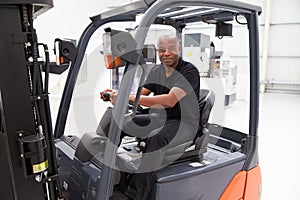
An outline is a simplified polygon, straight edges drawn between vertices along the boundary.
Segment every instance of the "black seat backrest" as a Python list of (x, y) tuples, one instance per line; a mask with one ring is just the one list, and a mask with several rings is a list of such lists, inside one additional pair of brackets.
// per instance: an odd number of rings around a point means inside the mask
[[(215, 98), (214, 92), (210, 90), (202, 89), (200, 89), (199, 102), (199, 110), (200, 114), (199, 125), (199, 130), (201, 130), (204, 128), (208, 128), (208, 122), (210, 115), (212, 109), (214, 104)], [(200, 136), (202, 135), (197, 135)]]
[(215, 98), (214, 92), (210, 90), (202, 89), (200, 89), (199, 102), (199, 110), (200, 114), (199, 123), (199, 128), (196, 136), (194, 140), (195, 146), (195, 150), (200, 150), (199, 154), (206, 152), (206, 147), (208, 143), (209, 139), (209, 135), (208, 122), (210, 115), (212, 109), (214, 104)]
[[(199, 126), (198, 131), (193, 141), (181, 141), (181, 145), (177, 145), (178, 142), (173, 144), (177, 144), (175, 145), (169, 145), (166, 155), (166, 157), (169, 161), (168, 157), (174, 158), (172, 157), (172, 154), (179, 154), (185, 153), (183, 154), (179, 160), (186, 159), (184, 158), (194, 156), (198, 156), (201, 160), (204, 152), (205, 154), (207, 143), (208, 145), (209, 137), (208, 122), (212, 108), (213, 108), (215, 97), (213, 92), (209, 90), (204, 89), (200, 89), (199, 100)], [(194, 151), (192, 151), (184, 153), (186, 149), (192, 145), (194, 145), (195, 143), (195, 147)]]

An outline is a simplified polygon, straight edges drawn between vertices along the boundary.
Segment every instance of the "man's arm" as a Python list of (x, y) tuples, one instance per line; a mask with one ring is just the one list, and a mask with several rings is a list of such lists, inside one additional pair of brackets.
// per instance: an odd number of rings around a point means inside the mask
[[(116, 90), (108, 89), (104, 89), (104, 90), (100, 92), (100, 98), (104, 101), (111, 101), (112, 104), (115, 104), (116, 102), (117, 97), (118, 93), (118, 91)], [(142, 96), (146, 96), (150, 94), (151, 92), (151, 91), (145, 88), (142, 88), (141, 94)], [(131, 94), (129, 99), (130, 101), (134, 101), (135, 99), (135, 94)], [(106, 95), (105, 97), (106, 93), (109, 94), (108, 97)]]
[[(148, 95), (151, 91), (145, 88), (142, 89), (142, 94), (140, 97), (139, 104), (143, 106), (155, 108), (162, 108), (160, 107), (167, 108), (171, 108), (176, 105), (176, 104), (179, 100), (185, 96), (186, 96), (186, 92), (182, 89), (178, 87), (173, 87), (168, 94), (165, 94), (153, 96), (148, 96)], [(133, 94), (130, 96), (130, 100), (133, 101), (135, 100), (135, 94)]]

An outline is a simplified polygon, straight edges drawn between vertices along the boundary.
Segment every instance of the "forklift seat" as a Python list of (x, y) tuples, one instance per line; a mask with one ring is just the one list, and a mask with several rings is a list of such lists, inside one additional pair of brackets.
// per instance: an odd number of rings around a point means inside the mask
[[(200, 89), (199, 102), (199, 110), (200, 114), (199, 121), (199, 125), (197, 133), (193, 140), (189, 139), (183, 140), (179, 137), (177, 138), (175, 137), (167, 147), (164, 157), (163, 164), (164, 166), (172, 163), (176, 163), (183, 162), (189, 160), (197, 161), (201, 162), (203, 158), (203, 154), (207, 151), (206, 149), (209, 139), (209, 135), (208, 122), (211, 111), (214, 104), (215, 96), (213, 91), (208, 90), (204, 89)], [(146, 144), (146, 139), (137, 138), (138, 143), (137, 145), (141, 150)], [(132, 162), (129, 166), (133, 166)]]
[(209, 135), (208, 122), (211, 111), (214, 104), (215, 96), (213, 91), (208, 90), (204, 89), (200, 89), (199, 102), (199, 110), (200, 114), (199, 121), (199, 126), (198, 131), (193, 141), (177, 141), (168, 146), (164, 159), (164, 163), (173, 162), (177, 163), (192, 159), (192, 160), (201, 162), (203, 158), (203, 154), (207, 151), (206, 149), (209, 139)]
[[(200, 90), (199, 101), (199, 113), (200, 111), (199, 126), (198, 131), (193, 141), (185, 142), (180, 145), (176, 146), (173, 146), (169, 147), (165, 155), (165, 160), (168, 161), (173, 159), (174, 161), (174, 155), (175, 153), (179, 154), (183, 154), (174, 162), (181, 162), (191, 158), (196, 158), (194, 159), (201, 162), (203, 158), (203, 154), (207, 151), (206, 148), (207, 145), (209, 140), (209, 135), (208, 122), (211, 111), (214, 103), (215, 97), (213, 91), (202, 89)], [(193, 148), (189, 149), (188, 148), (192, 146), (192, 147)], [(189, 146), (188, 143), (192, 143)]]
[[(215, 97), (214, 93), (212, 91), (201, 88), (199, 98), (199, 109), (200, 115), (198, 132), (193, 140), (189, 139), (183, 141), (175, 138), (168, 146), (166, 150), (165, 156), (163, 161), (163, 165), (174, 163), (183, 162), (189, 160), (197, 161), (201, 162), (203, 158), (203, 155), (206, 151), (206, 147), (208, 143), (209, 139), (209, 135), (208, 122), (211, 111), (214, 103)], [(106, 137), (93, 132), (94, 133), (87, 133), (83, 135), (76, 149), (75, 156), (82, 162), (86, 162), (92, 159), (95, 161), (94, 156), (98, 157), (99, 152), (104, 150), (107, 139)], [(141, 156), (134, 155), (133, 152), (129, 152), (125, 151), (120, 148), (122, 150), (117, 153), (117, 165), (121, 165), (118, 167), (125, 167), (130, 171), (134, 171), (138, 169)], [(136, 147), (142, 148), (146, 144), (142, 144), (146, 141), (138, 137)], [(128, 158), (131, 154), (135, 159)], [(100, 160), (98, 162), (102, 163)]]

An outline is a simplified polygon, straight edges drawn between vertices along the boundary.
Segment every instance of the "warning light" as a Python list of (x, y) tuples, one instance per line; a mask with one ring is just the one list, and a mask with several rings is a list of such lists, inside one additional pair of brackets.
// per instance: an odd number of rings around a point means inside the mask
[(138, 62), (139, 57), (136, 51), (136, 42), (128, 32), (120, 31), (109, 28), (105, 28), (105, 32), (103, 35), (103, 51), (105, 64), (106, 68), (111, 69), (113, 69), (124, 66), (128, 63), (134, 64)]

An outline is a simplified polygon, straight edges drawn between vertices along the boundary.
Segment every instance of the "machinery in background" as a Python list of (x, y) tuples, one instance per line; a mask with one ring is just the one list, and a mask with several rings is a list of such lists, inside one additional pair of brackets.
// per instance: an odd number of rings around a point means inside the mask
[(228, 106), (232, 104), (236, 101), (237, 95), (236, 89), (237, 79), (237, 67), (238, 66), (234, 65), (233, 61), (229, 59), (223, 58), (220, 55), (220, 58), (214, 59), (214, 69), (213, 74), (214, 72), (214, 77), (219, 77), (221, 80), (223, 84), (224, 88), (225, 102), (224, 101), (225, 106)]
[[(202, 33), (185, 33), (184, 36), (182, 48), (182, 54), (183, 58), (194, 64), (198, 69), (200, 73), (200, 77), (205, 78), (221, 78), (224, 89), (225, 102), (223, 103), (227, 106), (235, 102), (236, 98), (237, 69), (237, 66), (233, 64), (231, 60), (222, 57), (223, 52), (215, 50), (215, 44), (211, 41), (210, 36)], [(220, 34), (220, 32), (217, 33)]]
[(210, 63), (213, 58), (210, 57), (210, 46), (211, 48), (210, 36), (202, 33), (185, 33), (184, 36), (182, 50), (182, 54), (183, 58), (194, 64), (198, 69), (200, 73), (200, 77), (211, 77), (213, 76), (213, 72), (210, 68)]

